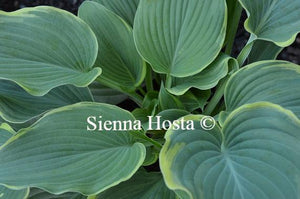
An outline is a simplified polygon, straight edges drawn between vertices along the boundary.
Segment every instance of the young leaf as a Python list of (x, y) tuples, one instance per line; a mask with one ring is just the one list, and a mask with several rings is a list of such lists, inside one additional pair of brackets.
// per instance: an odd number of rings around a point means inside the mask
[(169, 74), (175, 77), (187, 77), (198, 73), (205, 69), (218, 55), (222, 47), (225, 38), (226, 20), (227, 15), (226, 10), (226, 4), (225, 0), (204, 1), (194, 0), (157, 0), (153, 1), (145, 0), (141, 0), (137, 11), (134, 26), (134, 35), (136, 44), (139, 52), (146, 61), (150, 63), (154, 71), (160, 73)]
[(134, 91), (142, 82), (146, 73), (146, 65), (139, 55), (135, 47), (133, 39), (132, 30), (121, 18), (97, 2), (86, 1), (79, 7), (79, 17), (88, 23), (95, 33), (98, 39), (99, 47), (98, 57), (95, 66), (99, 66), (103, 69), (103, 73), (99, 81), (103, 84), (107, 86), (121, 90), (121, 91), (130, 92)]
[(102, 69), (92, 67), (96, 59), (98, 48), (96, 37), (88, 25), (80, 19), (68, 12), (56, 8), (43, 6), (32, 8), (26, 8), (10, 13), (0, 11), (0, 79), (5, 79), (14, 81), (31, 94), (40, 96), (45, 94), (51, 89), (61, 85), (72, 84), (80, 87), (84, 87), (88, 85), (100, 75)]
[(159, 100), (159, 105), (161, 109), (161, 110), (172, 109), (184, 109), (184, 107), (180, 100), (175, 96), (174, 96), (167, 91), (163, 85), (162, 83), (161, 86), (158, 98)]
[(153, 172), (149, 173), (143, 170), (140, 170), (129, 180), (122, 183), (98, 195), (97, 199), (175, 199), (175, 193), (167, 188), (160, 173)]
[(93, 97), (91, 96), (90, 91), (86, 88), (78, 88), (72, 85), (68, 85), (62, 86), (55, 88), (45, 95), (43, 96), (33, 96), (29, 94), (16, 84), (13, 82), (5, 80), (0, 80), (0, 115), (7, 121), (14, 123), (23, 123), (49, 110), (72, 104), (79, 102), (86, 101), (93, 101)]
[(251, 64), (241, 69), (232, 76), (226, 85), (225, 94), (226, 111), (230, 112), (243, 105), (246, 104), (262, 101), (268, 101), (279, 105), (294, 112), (294, 114), (300, 118), (300, 66), (295, 64), (283, 61), (264, 61)]
[(133, 25), (134, 20), (136, 11), (140, 0), (91, 0), (101, 4), (121, 17), (132, 27)]
[(183, 78), (173, 78), (172, 84), (171, 88), (166, 89), (171, 93), (175, 95), (182, 95), (186, 92), (191, 88), (196, 88), (202, 90), (207, 90), (212, 88), (216, 86), (221, 79), (225, 77), (232, 68), (237, 68), (238, 64), (236, 60), (225, 54), (221, 53), (215, 61), (211, 64), (204, 70), (201, 72), (195, 75), (189, 77)]
[(203, 110), (205, 105), (206, 105), (209, 98), (210, 98), (211, 92), (210, 90), (200, 90), (194, 89), (185, 93), (184, 95), (180, 96), (179, 95), (179, 99), (182, 103), (186, 111), (191, 112), (199, 108), (202, 110)]
[(273, 198), (280, 199), (298, 199), (300, 191), (299, 187), (300, 171), (300, 136), (299, 131), (300, 125), (300, 121), (293, 113), (278, 106), (270, 103), (263, 102), (249, 105), (245, 105), (233, 112), (227, 119), (222, 130), (217, 126), (209, 131), (204, 130), (199, 124), (203, 115), (185, 117), (186, 120), (193, 120), (195, 125), (195, 130), (168, 130), (166, 136), (166, 144), (164, 145), (160, 155), (160, 163), (164, 178), (168, 187), (175, 191), (178, 195), (185, 199), (200, 198), (218, 199), (222, 198), (227, 199), (269, 199)]
[(282, 47), (279, 47), (272, 42), (268, 41), (260, 40), (255, 40), (251, 51), (248, 57), (248, 62), (249, 64), (252, 63), (259, 61), (268, 60), (274, 60), (276, 59), (278, 55), (283, 49)]
[[(6, 187), (2, 185), (0, 185), (0, 198), (7, 199), (26, 199), (28, 195), (29, 191), (29, 188), (26, 188), (18, 190), (13, 190)], [(0, 124), (0, 147), (10, 138), (16, 133), (6, 124)]]
[[(143, 144), (135, 142), (134, 138), (125, 130), (119, 131), (112, 130), (106, 131), (87, 131), (88, 127), (93, 128), (87, 121), (88, 117), (93, 116), (97, 117), (97, 121), (115, 120), (126, 121), (133, 121), (134, 117), (128, 112), (112, 105), (93, 103), (79, 103), (54, 110), (48, 113), (37, 122), (28, 128), (22, 129), (14, 136), (5, 143), (0, 149), (0, 183), (11, 186), (20, 187), (37, 187), (57, 194), (65, 192), (79, 192), (85, 195), (92, 195), (100, 192), (130, 178), (143, 163), (145, 156), (145, 148)], [(102, 116), (102, 119), (98, 118), (98, 114)], [(102, 126), (95, 122), (97, 126)]]
[(245, 23), (245, 27), (247, 31), (255, 35), (256, 38), (273, 42), (277, 45), (281, 47), (285, 47), (290, 45), (295, 40), (296, 36), (300, 31), (300, 1), (298, 0), (239, 0), (242, 5), (246, 10), (248, 15), (248, 18)]

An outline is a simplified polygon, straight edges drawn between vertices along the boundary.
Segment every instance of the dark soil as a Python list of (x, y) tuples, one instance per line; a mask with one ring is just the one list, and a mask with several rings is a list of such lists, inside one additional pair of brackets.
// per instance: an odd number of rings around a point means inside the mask
[(47, 5), (57, 7), (71, 12), (75, 14), (76, 14), (79, 6), (84, 0), (0, 0), (0, 9), (6, 11), (13, 11), (22, 8), (26, 7), (30, 7), (42, 5)]
[[(71, 12), (77, 15), (77, 11), (79, 6), (84, 0), (0, 0), (0, 10), (9, 11), (13, 11), (21, 8), (42, 5), (48, 5), (60, 8)], [(298, 35), (298, 37), (294, 43), (290, 46), (286, 48), (282, 51), (278, 57), (278, 59), (283, 60), (285, 60), (293, 62), (297, 64), (300, 64), (300, 35)], [(246, 14), (244, 12), (242, 18), (240, 25), (234, 47), (233, 52), (234, 55), (237, 55), (245, 45), (250, 34), (246, 32), (243, 27), (243, 22), (246, 18)]]

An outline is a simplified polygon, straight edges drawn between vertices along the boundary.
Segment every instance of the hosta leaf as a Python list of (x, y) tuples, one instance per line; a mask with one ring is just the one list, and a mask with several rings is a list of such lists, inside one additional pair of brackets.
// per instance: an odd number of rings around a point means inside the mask
[(203, 116), (190, 116), (184, 119), (195, 121), (195, 131), (181, 130), (168, 130), (166, 137), (166, 144), (164, 145), (160, 155), (160, 164), (167, 186), (173, 190), (184, 199), (259, 199), (299, 199), (300, 193), (299, 183), (300, 177), (300, 136), (299, 132), (300, 126), (300, 121), (293, 113), (276, 105), (264, 102), (244, 106), (234, 111), (227, 119), (222, 130), (217, 126), (209, 132), (201, 128), (199, 123)]
[(92, 0), (99, 3), (100, 3), (110, 10), (114, 12), (125, 20), (129, 25), (133, 26), (134, 19), (137, 8), (140, 0)]
[(159, 107), (160, 105), (161, 110), (171, 109), (175, 109), (180, 108), (178, 109), (183, 109), (184, 107), (180, 100), (179, 101), (178, 97), (174, 96), (168, 92), (165, 88), (163, 84), (161, 84), (161, 86), (158, 98), (159, 102)]
[(146, 156), (144, 161), (143, 166), (148, 166), (154, 164), (156, 162), (157, 162), (159, 155), (159, 151), (156, 147), (152, 146), (148, 146), (147, 148), (146, 146)]
[(190, 112), (191, 112), (199, 108), (202, 110), (207, 103), (207, 101), (209, 98), (211, 94), (210, 90), (200, 90), (194, 89), (185, 93), (184, 95), (180, 96), (179, 95), (179, 99), (182, 103), (185, 109), (186, 110)]
[(70, 13), (56, 8), (43, 6), (32, 8), (26, 8), (10, 13), (0, 11), (0, 79), (6, 79), (14, 81), (22, 87), (28, 92), (34, 95), (43, 95), (53, 88), (61, 85), (72, 84), (81, 87), (87, 86), (101, 73), (101, 69), (97, 68), (91, 69), (96, 59), (98, 47), (96, 37), (90, 28), (80, 19)]
[(248, 58), (248, 63), (253, 63), (258, 61), (269, 60), (274, 60), (276, 59), (278, 55), (283, 49), (282, 47), (279, 47), (273, 43), (269, 41), (259, 40), (255, 40), (251, 51)]
[(184, 77), (193, 75), (198, 73), (205, 69), (217, 56), (222, 47), (225, 38), (226, 20), (226, 9), (225, 0), (206, 1), (192, 0), (157, 0), (153, 1), (145, 0), (141, 0), (136, 15), (134, 25), (134, 34), (135, 40), (138, 50), (144, 59), (152, 65), (154, 71), (159, 73), (170, 74), (175, 77)]
[(44, 191), (40, 189), (35, 188), (31, 188), (30, 191), (30, 193), (28, 199), (86, 199), (87, 197), (82, 195), (78, 193), (66, 193), (58, 195), (55, 195)]
[(48, 110), (83, 101), (93, 101), (90, 91), (86, 88), (78, 88), (74, 86), (68, 85), (58, 87), (52, 90), (44, 96), (37, 97), (29, 94), (20, 87), (13, 82), (4, 80), (0, 80), (0, 115), (6, 120), (10, 122), (17, 123), (22, 123), (27, 121), (34, 117), (39, 115), (43, 113)]
[[(26, 188), (19, 190), (13, 190), (6, 187), (2, 185), (0, 185), (0, 198), (7, 199), (26, 199), (28, 195), (30, 189)], [(11, 129), (11, 127), (6, 124), (0, 124), (0, 147), (10, 138), (16, 133)]]
[(93, 82), (89, 87), (94, 99), (96, 102), (112, 104), (115, 105), (120, 103), (128, 98), (127, 96), (119, 91), (109, 88), (97, 82)]
[(145, 148), (143, 144), (135, 142), (134, 138), (126, 131), (98, 131), (94, 132), (86, 130), (93, 127), (87, 123), (88, 116), (102, 116), (101, 121), (111, 120), (110, 121), (118, 120), (123, 121), (134, 120), (133, 116), (128, 112), (112, 105), (93, 103), (79, 103), (54, 110), (48, 113), (32, 126), (28, 128), (20, 130), (17, 135), (8, 140), (0, 149), (0, 183), (11, 186), (20, 187), (37, 187), (57, 194), (65, 192), (78, 192), (88, 195), (98, 193), (106, 189), (130, 178), (143, 163), (145, 155)]
[(182, 95), (191, 88), (193, 87), (202, 90), (207, 90), (212, 88), (216, 86), (221, 79), (225, 77), (228, 73), (230, 69), (235, 68), (238, 66), (237, 61), (234, 59), (225, 54), (220, 54), (217, 59), (204, 70), (201, 72), (195, 75), (189, 77), (183, 78), (173, 78), (173, 80), (171, 88), (167, 88), (169, 92), (175, 95)]
[(175, 193), (167, 188), (160, 173), (153, 172), (149, 173), (143, 170), (136, 173), (131, 179), (120, 184), (100, 194), (96, 199), (175, 199)]
[(100, 4), (95, 2), (87, 1), (79, 7), (79, 17), (88, 23), (97, 36), (99, 47), (98, 57), (96, 61), (95, 66), (101, 67), (103, 69), (103, 73), (99, 81), (105, 85), (114, 88), (127, 92), (135, 90), (135, 88), (141, 84), (146, 74), (146, 66), (136, 50), (132, 33), (132, 28), (127, 25), (120, 17)]
[(300, 66), (295, 64), (283, 61), (263, 61), (251, 64), (241, 69), (230, 78), (225, 90), (225, 100), (227, 111), (230, 112), (243, 105), (244, 104), (252, 103), (262, 101), (268, 101), (283, 106), (283, 107), (292, 111), (300, 118)]
[(246, 20), (245, 25), (246, 30), (256, 36), (256, 38), (273, 42), (279, 46), (285, 47), (293, 43), (295, 39), (298, 32), (300, 32), (300, 1), (298, 0), (239, 0), (242, 5), (246, 10), (248, 15), (248, 19)]
[(27, 197), (29, 192), (29, 188), (27, 188), (19, 190), (15, 190), (9, 189), (4, 186), (0, 185), (0, 198), (7, 199), (27, 199)]
[(10, 138), (15, 134), (15, 132), (8, 124), (4, 123), (0, 123), (0, 146), (1, 146)]

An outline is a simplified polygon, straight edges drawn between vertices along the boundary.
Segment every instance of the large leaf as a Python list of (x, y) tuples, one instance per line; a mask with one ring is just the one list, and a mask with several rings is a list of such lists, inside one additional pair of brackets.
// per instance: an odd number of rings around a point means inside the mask
[(43, 95), (53, 88), (61, 85), (72, 84), (81, 87), (87, 86), (101, 73), (101, 69), (97, 68), (91, 69), (96, 59), (98, 47), (96, 37), (90, 28), (80, 19), (70, 13), (53, 7), (42, 6), (33, 8), (25, 8), (14, 12), (8, 13), (0, 11), (0, 79), (6, 79), (14, 81), (22, 87), (28, 92), (34, 95)]
[[(87, 117), (96, 116), (98, 120), (104, 121), (108, 120), (113, 121), (117, 120), (124, 121), (134, 120), (133, 116), (128, 112), (112, 105), (93, 103), (80, 103), (54, 110), (48, 113), (32, 126), (28, 128), (20, 130), (17, 135), (8, 140), (0, 149), (0, 184), (18, 187), (38, 187), (57, 194), (68, 191), (73, 192), (78, 192), (88, 195), (98, 193), (106, 189), (130, 178), (143, 163), (145, 155), (145, 149), (144, 145), (136, 142), (128, 132), (117, 127), (116, 128), (124, 131), (87, 131), (88, 127), (93, 128), (87, 121)], [(102, 120), (98, 118), (98, 115), (102, 115)]]
[(34, 117), (39, 115), (43, 113), (48, 110), (83, 101), (93, 101), (90, 91), (86, 88), (79, 88), (70, 85), (62, 86), (55, 88), (45, 95), (40, 97), (30, 95), (20, 87), (12, 82), (4, 80), (0, 80), (0, 115), (6, 120), (10, 122), (17, 123), (22, 123), (27, 121)]
[(193, 87), (202, 90), (207, 90), (212, 88), (216, 86), (220, 80), (226, 76), (231, 69), (236, 68), (237, 68), (237, 61), (234, 59), (225, 54), (220, 54), (217, 59), (204, 70), (198, 74), (189, 77), (183, 78), (173, 78), (172, 84), (171, 88), (167, 88), (169, 92), (175, 95), (182, 95), (186, 92), (191, 88)]
[(118, 15), (122, 17), (129, 25), (133, 26), (133, 24), (135, 16), (136, 11), (140, 0), (92, 0), (99, 3), (100, 3), (110, 10), (114, 12)]
[(226, 6), (225, 0), (204, 1), (194, 0), (156, 0), (152, 1), (146, 0), (141, 0), (137, 11), (134, 26), (134, 35), (136, 44), (139, 51), (143, 58), (152, 65), (154, 71), (159, 73), (170, 74), (176, 77), (184, 77), (196, 74), (205, 69), (217, 56), (222, 47), (225, 38), (226, 20)]
[(283, 107), (292, 111), (300, 118), (300, 66), (295, 64), (283, 61), (265, 61), (261, 62), (257, 62), (249, 65), (241, 69), (230, 78), (225, 90), (226, 111), (230, 112), (245, 104), (263, 101), (268, 101), (283, 106)]
[(141, 84), (146, 74), (146, 66), (137, 51), (133, 40), (132, 29), (117, 15), (100, 4), (95, 2), (87, 1), (79, 7), (79, 17), (88, 23), (95, 33), (98, 39), (99, 47), (98, 57), (95, 64), (103, 69), (103, 73), (99, 81), (105, 85), (114, 88), (127, 92), (135, 90), (135, 88)]
[(30, 189), (30, 193), (28, 199), (86, 199), (87, 197), (82, 195), (78, 193), (66, 193), (58, 195), (51, 194), (40, 189), (35, 188), (31, 188), (33, 189)]
[[(30, 189), (26, 188), (19, 190), (13, 190), (6, 187), (2, 185), (0, 185), (0, 198), (7, 199), (26, 199), (28, 195)], [(16, 133), (6, 124), (0, 124), (0, 147), (10, 138)]]
[(119, 91), (109, 88), (95, 81), (89, 87), (95, 101), (95, 102), (106, 103), (115, 105), (120, 103), (128, 98), (127, 96)]
[(155, 172), (149, 173), (143, 170), (136, 173), (131, 179), (116, 186), (98, 195), (97, 199), (175, 199), (175, 193), (169, 190), (166, 186), (163, 179), (161, 174)]
[(160, 163), (164, 178), (168, 187), (176, 191), (176, 193), (185, 199), (275, 199), (300, 199), (300, 193), (299, 183), (300, 177), (300, 135), (299, 131), (300, 127), (300, 121), (293, 113), (276, 105), (264, 102), (244, 106), (236, 110), (228, 117), (222, 130), (217, 126), (209, 132), (201, 128), (199, 123), (203, 116), (190, 116), (184, 119), (194, 121), (195, 125), (195, 130), (191, 131), (187, 130), (169, 130), (166, 135), (166, 144), (164, 145), (160, 155)]
[(256, 38), (264, 40), (271, 41), (275, 43), (279, 46), (284, 47), (289, 46), (295, 39), (298, 32), (300, 32), (300, 0), (239, 0), (242, 5), (246, 10), (249, 18), (246, 20), (245, 25), (246, 30), (253, 34)]

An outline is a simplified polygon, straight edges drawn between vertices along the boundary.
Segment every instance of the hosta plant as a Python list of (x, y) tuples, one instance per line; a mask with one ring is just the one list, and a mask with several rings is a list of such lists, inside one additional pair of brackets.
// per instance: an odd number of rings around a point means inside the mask
[[(14, 12), (0, 12), (0, 199), (52, 199), (57, 198), (88, 199), (176, 199), (300, 199), (300, 66), (286, 61), (275, 61), (276, 57), (283, 48), (292, 44), (300, 30), (300, 0), (96, 0), (82, 2), (77, 16), (54, 7), (42, 6), (21, 9)], [(250, 34), (249, 40), (237, 57), (231, 53), (241, 14), (244, 9), (248, 17), (244, 23), (245, 28)]]

